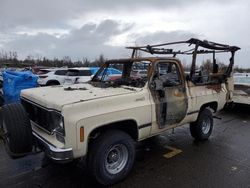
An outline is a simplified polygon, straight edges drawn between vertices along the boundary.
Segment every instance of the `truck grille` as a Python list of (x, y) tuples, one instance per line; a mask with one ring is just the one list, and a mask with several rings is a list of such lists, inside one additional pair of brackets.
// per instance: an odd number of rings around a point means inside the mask
[(51, 133), (54, 128), (54, 127), (51, 120), (51, 115), (50, 111), (47, 110), (39, 106), (27, 101), (23, 99), (21, 99), (21, 102), (25, 109), (28, 115), (29, 119), (36, 123), (39, 127)]

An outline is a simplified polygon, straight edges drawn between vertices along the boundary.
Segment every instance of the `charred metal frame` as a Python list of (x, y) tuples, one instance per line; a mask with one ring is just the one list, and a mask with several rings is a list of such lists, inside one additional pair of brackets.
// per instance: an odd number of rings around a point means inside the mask
[[(203, 41), (198, 39), (192, 38), (186, 41), (182, 41), (153, 45), (141, 46), (131, 47), (127, 47), (127, 49), (132, 49), (132, 58), (136, 58), (139, 50), (140, 51), (141, 51), (152, 54), (156, 54), (173, 55), (173, 57), (176, 57), (176, 55), (192, 55), (192, 63), (190, 73), (190, 79), (192, 79), (195, 73), (196, 61), (198, 53), (199, 54), (213, 54), (213, 73), (216, 73), (216, 65), (217, 67), (215, 55), (217, 53), (231, 53), (231, 56), (229, 64), (225, 72), (224, 71), (224, 76), (225, 78), (229, 77), (233, 69), (235, 52), (240, 49), (240, 48), (236, 46), (232, 46), (224, 44), (221, 44), (204, 40)], [(184, 51), (178, 50), (180, 51), (174, 51), (174, 49), (169, 48), (161, 48), (164, 46), (175, 45), (177, 44), (188, 44), (188, 46), (192, 46), (191, 49)], [(200, 50), (199, 47), (203, 47)]]

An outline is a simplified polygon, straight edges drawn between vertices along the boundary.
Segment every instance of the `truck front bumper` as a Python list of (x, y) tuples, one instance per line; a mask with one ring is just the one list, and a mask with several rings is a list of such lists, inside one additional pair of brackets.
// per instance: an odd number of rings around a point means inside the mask
[(35, 139), (38, 144), (39, 147), (43, 150), (44, 150), (45, 154), (51, 159), (57, 162), (69, 162), (73, 160), (73, 152), (72, 148), (65, 148), (67, 149), (58, 148), (53, 145), (45, 140), (40, 136), (37, 133), (33, 132), (33, 135)]

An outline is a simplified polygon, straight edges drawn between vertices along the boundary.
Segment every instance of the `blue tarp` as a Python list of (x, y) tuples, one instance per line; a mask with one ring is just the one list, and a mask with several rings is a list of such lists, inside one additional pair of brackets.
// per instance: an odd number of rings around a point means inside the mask
[(22, 89), (25, 89), (37, 87), (37, 81), (38, 77), (31, 72), (29, 71), (4, 71), (3, 74), (3, 88), (4, 100), (5, 104), (7, 104), (20, 101), (20, 93)]

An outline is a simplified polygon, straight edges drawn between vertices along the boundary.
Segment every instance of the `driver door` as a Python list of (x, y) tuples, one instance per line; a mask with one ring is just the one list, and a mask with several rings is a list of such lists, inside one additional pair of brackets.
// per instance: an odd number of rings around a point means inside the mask
[(162, 61), (164, 62), (159, 62), (155, 65), (154, 70), (153, 76), (150, 85), (150, 89), (154, 100), (155, 106), (156, 122), (159, 128), (164, 128), (168, 126), (180, 123), (184, 118), (186, 114), (187, 110), (187, 98), (185, 84), (183, 76), (181, 76), (180, 71), (181, 70), (178, 64), (174, 62), (168, 62)]

